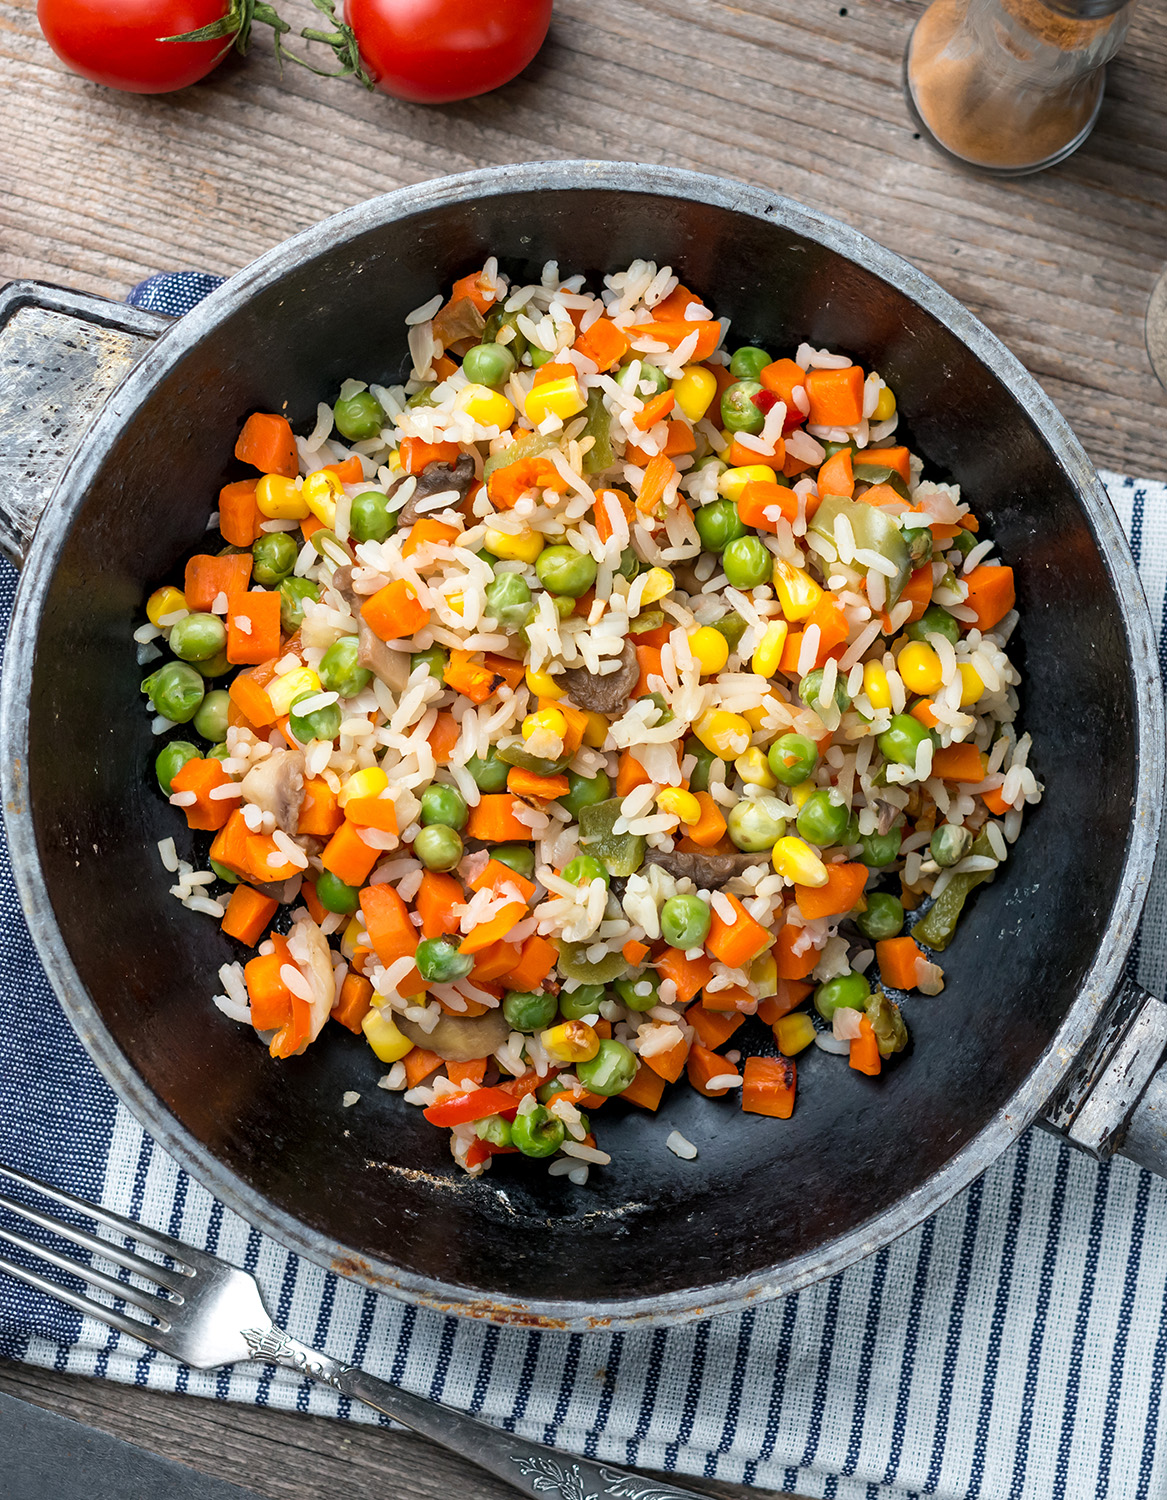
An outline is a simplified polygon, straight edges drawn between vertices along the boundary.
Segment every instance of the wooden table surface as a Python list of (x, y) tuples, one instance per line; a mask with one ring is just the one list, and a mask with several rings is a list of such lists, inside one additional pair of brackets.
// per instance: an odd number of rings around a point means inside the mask
[[(35, 277), (115, 297), (156, 269), (202, 269), (227, 274), (295, 231), (338, 209), (397, 186), (496, 162), (589, 156), (669, 163), (759, 183), (847, 221), (913, 261), (974, 310), (1027, 364), (1066, 413), (1098, 464), (1145, 476), (1167, 474), (1167, 410), (1145, 353), (1143, 324), (1148, 298), (1167, 255), (1167, 30), (1162, 7), (1143, 6), (1111, 74), (1095, 135), (1068, 163), (1035, 178), (1000, 183), (961, 173), (916, 137), (899, 86), (904, 45), (922, 4), (901, 0), (558, 0), (549, 42), (523, 77), (492, 96), (439, 110), (405, 104), (289, 66), (281, 77), (261, 27), (248, 61), (229, 60), (209, 81), (173, 97), (146, 98), (110, 93), (66, 74), (37, 33), (33, 0), (0, 0), (0, 279)], [(442, 1497), (458, 1486), (482, 1500), (513, 1493), (408, 1437), (309, 1418), (215, 1405), (0, 1364), (0, 1386), (265, 1494)], [(307, 0), (287, 0), (283, 11), (298, 28), (312, 18)], [(746, 1493), (706, 1483), (709, 1494)]]

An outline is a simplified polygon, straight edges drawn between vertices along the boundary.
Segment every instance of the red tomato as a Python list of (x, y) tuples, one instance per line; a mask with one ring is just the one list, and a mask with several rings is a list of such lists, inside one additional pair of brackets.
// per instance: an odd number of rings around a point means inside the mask
[(146, 94), (169, 92), (186, 87), (209, 74), (231, 49), (230, 37), (196, 42), (169, 42), (160, 39), (199, 29), (221, 19), (228, 12), (227, 0), (38, 0), (38, 22), (53, 51), (71, 70), (92, 81), (123, 91)]
[(551, 17), (552, 0), (345, 0), (345, 19), (355, 35), (362, 60), (378, 89), (401, 99), (424, 103), (444, 103), (468, 98), (493, 90), (513, 78), (534, 58), (545, 38)]

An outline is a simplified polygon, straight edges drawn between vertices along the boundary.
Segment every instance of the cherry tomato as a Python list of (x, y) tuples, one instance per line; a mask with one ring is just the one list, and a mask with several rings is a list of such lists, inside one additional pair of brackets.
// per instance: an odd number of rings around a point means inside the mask
[(534, 58), (545, 38), (551, 17), (552, 0), (345, 0), (345, 19), (355, 35), (363, 63), (378, 89), (401, 99), (423, 103), (443, 103), (469, 98), (493, 90), (513, 78)]
[(145, 94), (170, 92), (187, 86), (205, 77), (223, 60), (231, 45), (229, 37), (188, 43), (161, 40), (218, 22), (227, 12), (227, 0), (38, 0), (38, 22), (53, 51), (72, 71), (92, 81), (122, 91)]

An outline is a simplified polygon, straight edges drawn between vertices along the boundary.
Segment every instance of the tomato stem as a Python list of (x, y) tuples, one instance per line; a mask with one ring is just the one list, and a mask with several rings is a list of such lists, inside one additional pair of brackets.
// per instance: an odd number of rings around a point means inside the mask
[(344, 77), (351, 76), (367, 90), (374, 90), (374, 81), (363, 65), (355, 35), (351, 27), (337, 16), (334, 0), (312, 0), (314, 7), (333, 24), (331, 32), (306, 27), (299, 33), (304, 39), (327, 46), (333, 51), (340, 66), (335, 69), (322, 69), (292, 53), (287, 54), (291, 59), (319, 76)]
[(160, 39), (165, 41), (198, 42), (223, 38), (225, 42), (224, 52), (233, 47), (242, 55), (246, 55), (250, 43), (252, 26), (256, 22), (270, 26), (274, 31), (276, 55), (282, 66), (283, 58), (291, 55), (283, 48), (281, 38), (292, 30), (290, 23), (286, 22), (266, 0), (231, 0), (227, 12), (217, 21), (192, 31)]

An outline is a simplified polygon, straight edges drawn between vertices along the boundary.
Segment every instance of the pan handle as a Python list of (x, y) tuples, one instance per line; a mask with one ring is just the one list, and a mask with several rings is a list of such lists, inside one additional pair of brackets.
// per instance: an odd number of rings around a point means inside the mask
[(1167, 1041), (1167, 1005), (1130, 979), (1125, 980), (1109, 1020), (1093, 1046), (1087, 1050), (1070, 1082), (1047, 1109), (1041, 1122), (1101, 1161), (1118, 1152), (1160, 1176), (1167, 1176), (1167, 1065), (1163, 1065)]
[(0, 549), (16, 566), (20, 566), (41, 515), (74, 448), (104, 402), (153, 341), (171, 325), (174, 319), (106, 299), (32, 281), (15, 281), (0, 288)]

